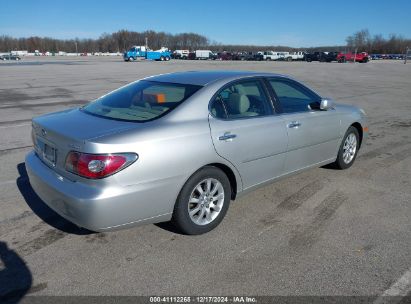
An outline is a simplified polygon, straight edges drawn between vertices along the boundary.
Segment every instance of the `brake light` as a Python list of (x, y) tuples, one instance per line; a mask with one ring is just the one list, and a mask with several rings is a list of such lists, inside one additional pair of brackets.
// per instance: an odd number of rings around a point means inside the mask
[(68, 154), (66, 159), (65, 166), (66, 170), (70, 172), (78, 175), (84, 177), (92, 179), (98, 179), (103, 178), (116, 173), (120, 171), (136, 161), (138, 157), (137, 154), (132, 153), (110, 154), (89, 154), (73, 151)]

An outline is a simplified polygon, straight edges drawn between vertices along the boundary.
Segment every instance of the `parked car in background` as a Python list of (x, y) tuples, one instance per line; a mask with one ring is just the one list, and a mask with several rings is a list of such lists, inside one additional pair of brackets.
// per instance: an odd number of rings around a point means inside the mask
[(208, 50), (197, 50), (195, 51), (196, 59), (203, 60), (213, 59), (212, 58), (212, 53), (213, 55), (212, 51)]
[(187, 59), (192, 60), (196, 60), (196, 53), (194, 52), (189, 52), (188, 57)]
[(259, 53), (263, 55), (263, 60), (270, 61), (279, 60), (280, 58), (280, 56), (278, 52), (274, 51), (263, 51), (265, 52), (261, 52)]
[(258, 53), (250, 52), (243, 52), (242, 55), (241, 60), (252, 61), (262, 61), (263, 59), (263, 55)]
[(323, 52), (320, 54), (319, 61), (322, 62), (330, 62), (337, 61), (337, 57), (339, 53), (337, 52)]
[(388, 57), (388, 59), (397, 60), (402, 60), (404, 59), (404, 55), (402, 54), (390, 54)]
[(0, 55), (0, 60), (6, 61), (9, 60), (13, 60), (17, 61), (21, 60), (21, 57), (17, 55), (11, 54), (6, 54), (1, 56)]
[(305, 62), (320, 61), (321, 55), (322, 52), (315, 52), (311, 53), (305, 53), (304, 56), (303, 60), (307, 61)]
[(233, 52), (232, 55), (232, 60), (239, 61), (244, 61), (245, 59), (245, 57), (246, 53), (244, 52)]
[(217, 60), (233, 60), (233, 54), (229, 52), (219, 52), (221, 53), (217, 53)]
[(251, 58), (247, 60), (250, 60), (260, 61), (264, 60), (264, 56), (262, 54), (258, 53), (251, 53), (252, 57), (249, 57)]
[(247, 60), (247, 52), (237, 52), (236, 55), (238, 56), (238, 60), (245, 61)]
[(292, 61), (292, 57), (289, 54), (289, 52), (278, 52), (277, 55), (279, 56), (278, 60), (282, 60), (283, 62), (283, 60)]
[(337, 55), (340, 53), (336, 52), (324, 52), (316, 51), (318, 52), (309, 53), (305, 53), (304, 56), (304, 60), (308, 62), (316, 61), (323, 62), (328, 62), (337, 61)]
[(175, 50), (173, 53), (172, 57), (175, 59), (188, 59), (188, 56), (190, 51), (188, 50)]
[(217, 53), (213, 52), (211, 53), (210, 54), (210, 59), (213, 60), (217, 60), (218, 58), (218, 57)]
[(343, 62), (352, 61), (363, 63), (365, 63), (369, 61), (369, 56), (367, 52), (361, 52), (357, 53), (350, 52), (346, 53), (339, 53), (336, 58), (338, 62), (343, 63)]
[(105, 95), (84, 106), (37, 117), (32, 120), (32, 136), (34, 148), (26, 157), (25, 163), (30, 183), (35, 192), (48, 206), (63, 217), (79, 226), (95, 231), (107, 231), (148, 223), (171, 221), (184, 234), (201, 234), (212, 230), (223, 220), (231, 201), (243, 194), (281, 178), (307, 169), (333, 163), (336, 168), (346, 169), (353, 165), (359, 150), (364, 144), (368, 129), (364, 111), (352, 105), (335, 104), (331, 99), (322, 97), (298, 81), (282, 75), (268, 73), (223, 71), (172, 73), (149, 77), (132, 83)]
[(304, 58), (305, 52), (300, 51), (298, 52), (285, 52), (284, 60), (288, 61), (292, 61), (303, 60)]

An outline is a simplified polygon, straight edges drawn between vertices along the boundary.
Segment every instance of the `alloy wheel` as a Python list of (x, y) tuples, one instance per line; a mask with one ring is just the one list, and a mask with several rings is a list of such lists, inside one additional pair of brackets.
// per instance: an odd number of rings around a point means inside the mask
[(354, 133), (350, 133), (347, 137), (344, 143), (343, 148), (343, 159), (344, 163), (348, 164), (354, 159), (356, 151), (357, 151), (357, 139)]
[(205, 225), (209, 224), (215, 220), (218, 216), (223, 207), (224, 201), (224, 189), (221, 183), (217, 180), (213, 178), (207, 178), (196, 185), (191, 194), (189, 199), (188, 206), (188, 211), (190, 218), (195, 224), (200, 225)]

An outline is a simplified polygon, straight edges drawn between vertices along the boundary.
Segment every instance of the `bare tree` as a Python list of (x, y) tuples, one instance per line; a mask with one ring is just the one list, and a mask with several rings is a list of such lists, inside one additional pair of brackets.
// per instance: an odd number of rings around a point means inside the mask
[(394, 54), (398, 54), (403, 53), (408, 44), (409, 46), (411, 41), (410, 39), (404, 39), (401, 35), (391, 34), (388, 39), (384, 38), (381, 34), (371, 36), (368, 30), (365, 29), (357, 32), (350, 36), (346, 37), (347, 48), (351, 50), (358, 49), (358, 51), (366, 51), (370, 53), (379, 54), (389, 53)]

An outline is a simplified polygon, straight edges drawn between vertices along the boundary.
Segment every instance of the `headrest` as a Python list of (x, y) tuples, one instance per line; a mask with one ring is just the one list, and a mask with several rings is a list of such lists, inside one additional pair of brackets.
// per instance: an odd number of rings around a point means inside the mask
[(230, 109), (235, 113), (232, 114), (241, 114), (246, 112), (249, 110), (250, 104), (249, 98), (245, 95), (236, 93), (231, 93), (229, 97), (228, 104)]

